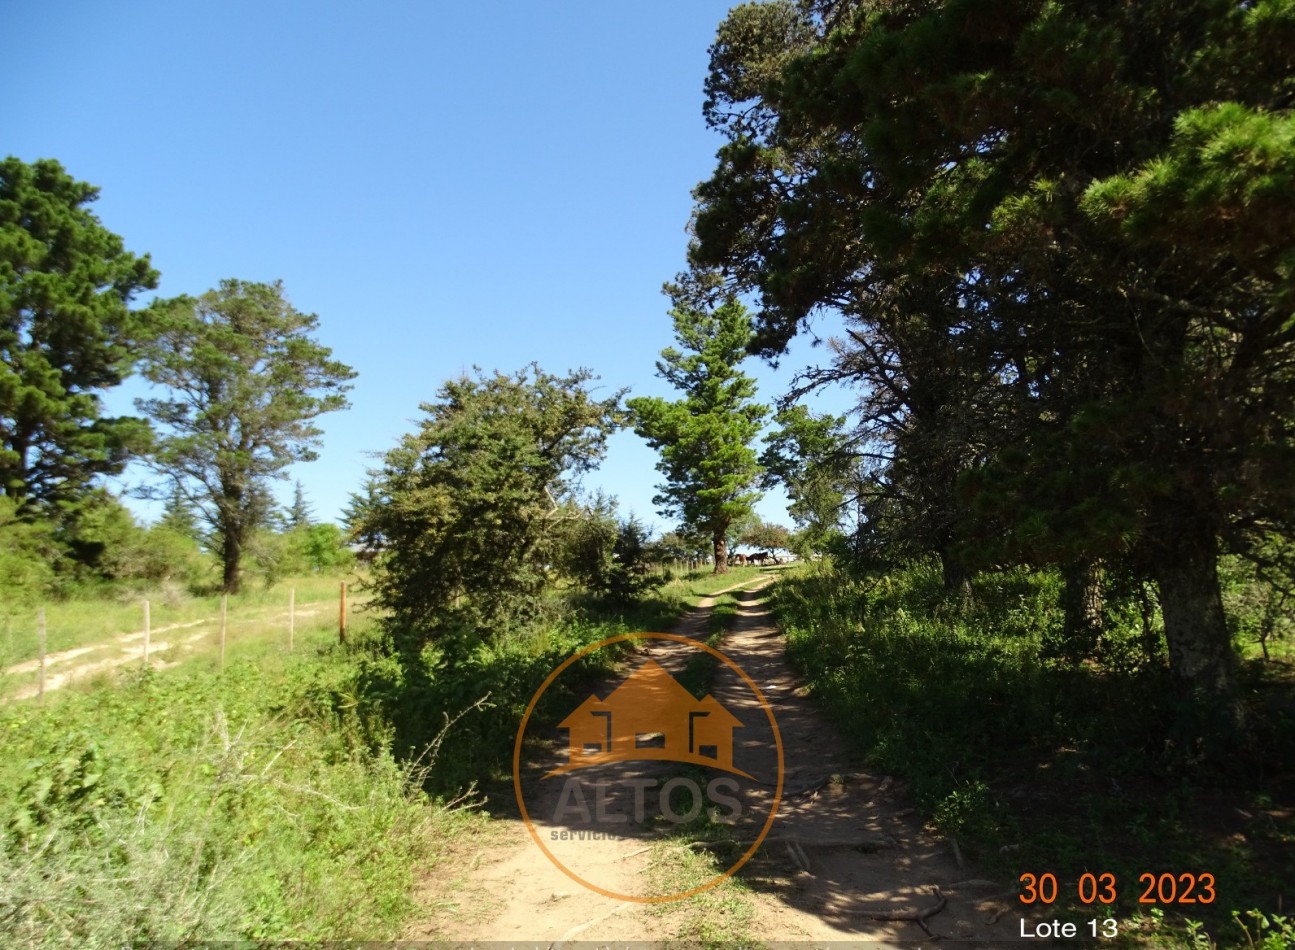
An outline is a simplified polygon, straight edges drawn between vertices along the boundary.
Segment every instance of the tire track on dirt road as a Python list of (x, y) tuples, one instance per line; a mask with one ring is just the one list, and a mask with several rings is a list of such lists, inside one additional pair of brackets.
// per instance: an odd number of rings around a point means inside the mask
[[(959, 865), (947, 843), (928, 835), (913, 819), (897, 783), (858, 768), (843, 738), (807, 696), (785, 660), (783, 642), (758, 589), (737, 591), (739, 613), (720, 649), (758, 684), (774, 711), (783, 738), (785, 775), (783, 799), (771, 832), (751, 861), (738, 872), (753, 913), (747, 931), (755, 941), (874, 941), (880, 947), (939, 937), (969, 945), (998, 946), (1012, 939), (1016, 918), (999, 921), (1011, 907), (1004, 888)], [(621, 900), (581, 886), (543, 855), (520, 819), (496, 819), (481, 838), (456, 842), (443, 870), (420, 883), (416, 898), (425, 911), (407, 930), (405, 939), (474, 942), (493, 940), (553, 945), (569, 940), (613, 942), (678, 940), (679, 918), (652, 905)], [(562, 842), (548, 839), (553, 828), (536, 818), (537, 830), (555, 856), (580, 877), (614, 894), (645, 894), (658, 835), (648, 828), (639, 833), (630, 825), (623, 837)], [(739, 718), (765, 713), (737, 675), (722, 666), (716, 672), (711, 694)], [(714, 595), (682, 619), (674, 632), (703, 638)], [(767, 741), (764, 748), (743, 748), (744, 764), (762, 755), (768, 768), (777, 753)], [(596, 830), (568, 820), (560, 828), (567, 831)], [(651, 650), (640, 650), (629, 661), (651, 657)]]

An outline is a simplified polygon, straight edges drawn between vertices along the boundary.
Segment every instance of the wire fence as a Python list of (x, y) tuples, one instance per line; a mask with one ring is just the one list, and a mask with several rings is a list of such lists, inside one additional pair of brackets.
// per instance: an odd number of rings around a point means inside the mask
[[(220, 669), (224, 668), (230, 643), (280, 644), (289, 652), (296, 651), (303, 622), (313, 631), (334, 623), (339, 642), (346, 643), (349, 616), (363, 604), (348, 597), (348, 581), (340, 580), (335, 597), (298, 603), (296, 586), (286, 589), (280, 602), (230, 602), (228, 595), (221, 595), (217, 607), (200, 615), (156, 624), (152, 600), (142, 598), (127, 610), (138, 618), (128, 630), (101, 637), (78, 635), (76, 614), (63, 619), (63, 630), (52, 631), (45, 606), (26, 614), (9, 613), (7, 655), (25, 657), (0, 668), (0, 697), (6, 700), (43, 699), (46, 693), (108, 672), (132, 668), (162, 669), (175, 665), (188, 655), (210, 650), (217, 652)], [(62, 649), (50, 650), (51, 632), (67, 645)], [(115, 615), (120, 613), (121, 605), (113, 605)]]

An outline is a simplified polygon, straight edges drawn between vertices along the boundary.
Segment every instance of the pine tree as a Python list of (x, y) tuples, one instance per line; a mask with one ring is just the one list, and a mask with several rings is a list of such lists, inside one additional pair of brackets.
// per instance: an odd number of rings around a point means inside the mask
[(298, 311), (287, 300), (281, 284), (265, 284), (228, 280), (199, 298), (184, 297), (158, 303), (153, 309), (160, 333), (145, 349), (141, 365), (145, 378), (172, 391), (169, 397), (138, 400), (137, 405), (160, 426), (153, 462), (162, 472), (179, 473), (219, 542), (225, 591), (239, 591), (243, 550), (257, 529), (268, 525), (273, 506), (268, 483), (292, 463), (313, 460), (322, 431), (313, 423), (322, 414), (348, 407), (346, 394), (356, 373), (308, 335), (318, 328), (318, 317)]
[(106, 229), (87, 207), (98, 198), (98, 189), (70, 177), (56, 160), (40, 160), (30, 165), (11, 156), (0, 163), (0, 490), (22, 508), (28, 504), (72, 503), (92, 491), (97, 477), (115, 474), (147, 444), (147, 425), (137, 418), (103, 418), (100, 393), (119, 384), (131, 369), (139, 342), (150, 333), (147, 317), (128, 308), (137, 292), (155, 287), (159, 277), (146, 254), (140, 258), (124, 249), (121, 238)]
[(769, 410), (755, 402), (756, 382), (738, 370), (752, 338), (751, 320), (743, 304), (732, 298), (711, 312), (682, 308), (672, 310), (676, 338), (683, 349), (666, 348), (657, 364), (658, 374), (684, 395), (674, 402), (657, 397), (638, 397), (627, 402), (636, 432), (661, 454), (656, 468), (667, 477), (654, 501), (667, 516), (678, 516), (687, 528), (703, 532), (712, 541), (715, 574), (727, 572), (727, 535), (731, 525), (751, 515), (760, 493), (756, 487), (761, 471), (753, 443)]
[(313, 516), (313, 507), (306, 499), (303, 486), (300, 480), (295, 480), (293, 501), (286, 513), (285, 522), (288, 530), (305, 529), (314, 523)]

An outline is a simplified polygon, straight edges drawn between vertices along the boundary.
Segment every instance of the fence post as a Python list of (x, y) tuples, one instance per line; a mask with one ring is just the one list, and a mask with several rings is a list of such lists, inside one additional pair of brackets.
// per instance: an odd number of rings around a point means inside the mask
[(290, 589), (289, 614), (289, 651), (293, 652), (294, 648), (295, 632), (295, 586)]
[(347, 584), (343, 579), (340, 584), (339, 627), (339, 644), (346, 644), (346, 606)]
[(43, 701), (46, 679), (46, 654), (47, 650), (45, 610), (43, 607), (38, 609), (37, 617), (38, 621), (39, 661), (38, 699)]
[(144, 622), (143, 661), (143, 666), (147, 669), (149, 658), (151, 632), (150, 613), (150, 603), (146, 598), (143, 602)]
[(223, 672), (225, 664), (226, 636), (227, 594), (222, 594), (220, 620), (220, 667)]

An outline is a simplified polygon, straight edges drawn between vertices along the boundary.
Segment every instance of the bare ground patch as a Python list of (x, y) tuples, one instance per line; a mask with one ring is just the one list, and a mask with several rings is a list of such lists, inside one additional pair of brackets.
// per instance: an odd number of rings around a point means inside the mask
[[(952, 844), (933, 835), (914, 818), (900, 783), (861, 768), (786, 663), (782, 640), (757, 590), (739, 592), (739, 616), (720, 649), (753, 678), (773, 707), (784, 742), (785, 790), (775, 825), (754, 858), (731, 881), (701, 895), (670, 904), (644, 904), (611, 898), (580, 885), (544, 856), (519, 818), (495, 819), (490, 837), (468, 842), (461, 858), (424, 877), (417, 893), (423, 912), (406, 932), (406, 938), (458, 941), (510, 940), (555, 944), (570, 940), (623, 941), (710, 940), (717, 933), (727, 940), (873, 940), (880, 944), (944, 938), (998, 944), (1016, 937), (1015, 892), (1008, 883), (989, 880), (961, 861)], [(624, 840), (584, 840), (563, 850), (560, 859), (576, 874), (618, 894), (643, 894), (645, 882), (673, 874), (699, 873), (696, 859), (710, 851), (708, 843), (648, 842), (628, 835)], [(752, 702), (749, 692), (717, 675), (713, 693), (725, 706)], [(713, 598), (709, 598), (679, 623), (676, 633), (702, 635)], [(723, 868), (726, 859), (718, 853), (733, 845), (717, 841), (715, 866)]]

